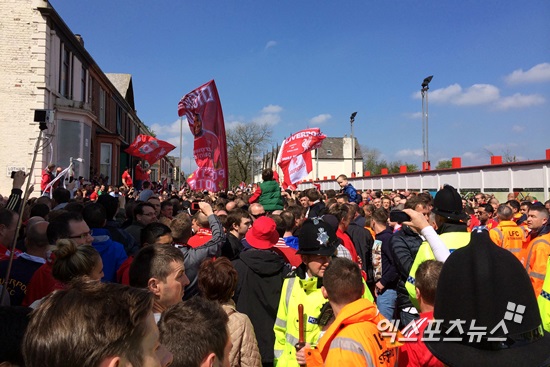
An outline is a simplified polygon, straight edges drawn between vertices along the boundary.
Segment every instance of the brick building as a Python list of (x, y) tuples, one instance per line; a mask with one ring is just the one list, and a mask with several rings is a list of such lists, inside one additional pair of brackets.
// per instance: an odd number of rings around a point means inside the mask
[[(126, 166), (135, 167), (135, 160), (123, 152), (138, 134), (152, 134), (136, 114), (132, 80), (129, 74), (105, 74), (84, 47), (84, 39), (73, 33), (49, 3), (42, 0), (0, 0), (0, 16), (2, 20), (0, 31), (0, 125), (2, 132), (0, 142), (0, 194), (8, 195), (11, 183), (9, 175), (13, 168), (30, 170), (33, 154), (39, 134), (38, 122), (34, 121), (35, 110), (47, 110), (52, 112), (38, 152), (34, 171), (35, 193), (39, 192), (41, 170), (50, 162), (66, 168), (71, 159), (82, 158), (82, 163), (75, 162), (75, 175), (90, 178), (100, 175), (108, 176), (110, 184), (119, 184), (121, 174)], [(168, 176), (171, 164), (164, 162), (158, 164), (157, 179)]]

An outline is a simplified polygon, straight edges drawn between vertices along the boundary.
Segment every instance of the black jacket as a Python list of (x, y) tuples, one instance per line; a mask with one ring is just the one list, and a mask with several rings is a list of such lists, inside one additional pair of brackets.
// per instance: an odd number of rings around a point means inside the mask
[(399, 274), (399, 280), (397, 286), (397, 300), (396, 305), (398, 309), (414, 307), (409, 298), (408, 292), (404, 285), (407, 279), (423, 239), (415, 232), (407, 226), (404, 225), (400, 230), (395, 233), (390, 240), (392, 253), (394, 260), (394, 264)]
[(369, 231), (363, 227), (354, 222), (351, 222), (346, 231), (352, 240), (355, 248), (358, 255), (362, 260), (362, 270), (366, 271), (367, 277), (367, 283), (374, 283), (374, 273), (372, 263), (372, 248), (374, 241)]
[(232, 262), (238, 273), (238, 282), (234, 297), (237, 310), (247, 315), (250, 319), (254, 328), (262, 358), (262, 363), (272, 363), (274, 358), (273, 350), (275, 341), (275, 337), (273, 329), (276, 318), (279, 301), (284, 278), (290, 270), (284, 258), (277, 253), (270, 250), (260, 250), (251, 248), (243, 251), (239, 254), (239, 258)]
[(221, 256), (227, 257), (230, 260), (235, 260), (238, 256), (240, 252), (244, 249), (244, 247), (240, 239), (235, 236), (231, 233), (227, 233), (226, 240), (222, 247)]
[(399, 275), (395, 266), (393, 257), (391, 249), (391, 238), (393, 234), (391, 228), (387, 227), (384, 231), (376, 234), (376, 239), (382, 242), (381, 252), (382, 270), (382, 276), (380, 280), (381, 284), (387, 289), (396, 289), (399, 278)]
[(402, 280), (406, 282), (415, 258), (421, 244), (422, 244), (423, 240), (419, 235), (407, 226), (404, 226), (391, 237), (391, 247), (394, 259), (394, 262)]
[(308, 218), (321, 217), (326, 211), (326, 207), (324, 203), (325, 202), (320, 201), (310, 206), (308, 214)]

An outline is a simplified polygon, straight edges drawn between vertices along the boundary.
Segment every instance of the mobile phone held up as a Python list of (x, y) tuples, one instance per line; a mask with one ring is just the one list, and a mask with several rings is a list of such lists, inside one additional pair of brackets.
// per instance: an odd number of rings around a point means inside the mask
[(399, 224), (401, 224), (404, 222), (409, 221), (411, 220), (410, 216), (406, 213), (400, 210), (392, 210), (390, 213), (390, 222), (395, 222)]
[(200, 210), (199, 202), (192, 202), (191, 204), (191, 208), (192, 210), (196, 210), (196, 211)]

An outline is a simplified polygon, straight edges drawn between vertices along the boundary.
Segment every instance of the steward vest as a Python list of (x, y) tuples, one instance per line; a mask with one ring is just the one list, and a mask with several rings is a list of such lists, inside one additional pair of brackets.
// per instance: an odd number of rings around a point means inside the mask
[[(415, 279), (416, 271), (420, 265), (422, 263), (427, 260), (431, 260), (435, 259), (434, 255), (428, 242), (424, 241), (421, 245), (416, 256), (408, 276), (405, 286), (408, 292), (410, 300), (417, 309), (419, 309), (419, 305), (416, 298), (415, 285)], [(450, 232), (441, 234), (440, 237), (443, 242), (450, 251), (451, 253), (457, 249), (465, 246), (470, 242), (471, 232)]]
[(550, 233), (534, 238), (529, 245), (525, 268), (526, 268), (532, 283), (536, 295), (538, 296), (541, 292), (547, 271), (547, 262), (550, 255)]
[[(542, 321), (543, 326), (546, 331), (550, 333), (550, 276), (546, 276), (542, 288), (541, 293), (539, 294), (537, 299)], [(550, 257), (547, 262), (547, 269), (550, 265)]]
[[(360, 299), (345, 306), (320, 340), (317, 349), (306, 348), (306, 363), (308, 367), (335, 366), (346, 366), (388, 367), (396, 365), (397, 347), (402, 344), (398, 342), (392, 342), (391, 338), (383, 336), (377, 326), (385, 319), (378, 311), (375, 305), (364, 299)], [(386, 324), (390, 322), (386, 320)]]
[[(321, 313), (321, 309), (327, 301), (323, 296), (321, 290), (317, 284), (318, 278), (314, 277), (307, 279), (302, 279), (296, 276), (285, 279), (283, 285), (277, 315), (274, 327), (275, 338), (274, 353), (274, 366), (295, 367), (300, 367), (296, 360), (296, 345), (299, 341), (299, 326), (298, 305), (303, 304), (304, 334), (304, 341), (313, 346), (317, 345), (321, 332), (322, 328), (319, 324), (319, 317)], [(365, 292), (363, 296), (373, 302), (373, 297), (365, 284)]]
[(525, 265), (525, 254), (523, 250), (524, 243), (526, 240), (526, 233), (522, 226), (518, 226), (514, 221), (501, 221), (498, 226), (490, 230), (489, 233), (491, 240), (496, 244), (512, 253)]
[(261, 194), (259, 199), (259, 203), (263, 206), (266, 211), (280, 210), (284, 209), (283, 202), (281, 195), (281, 189), (276, 181), (265, 181), (260, 184)]

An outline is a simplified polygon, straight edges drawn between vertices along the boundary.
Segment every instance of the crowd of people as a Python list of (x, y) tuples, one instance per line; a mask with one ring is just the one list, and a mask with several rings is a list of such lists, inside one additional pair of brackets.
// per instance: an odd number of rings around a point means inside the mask
[[(24, 171), (14, 174), (12, 191), (0, 209), (0, 366), (233, 366), (280, 366), (550, 366), (550, 277), (546, 277), (550, 253), (549, 201), (544, 203), (510, 194), (505, 203), (481, 192), (464, 199), (454, 187), (445, 184), (433, 197), (429, 192), (356, 190), (344, 174), (337, 177), (340, 191), (311, 188), (300, 191), (282, 190), (271, 168), (262, 172), (262, 181), (251, 193), (238, 188), (216, 193), (184, 189), (177, 191), (149, 182), (144, 176), (134, 180), (126, 169), (121, 187), (98, 185), (97, 191), (44, 184), (41, 196), (23, 202)], [(44, 169), (44, 180), (54, 180), (54, 165)]]

